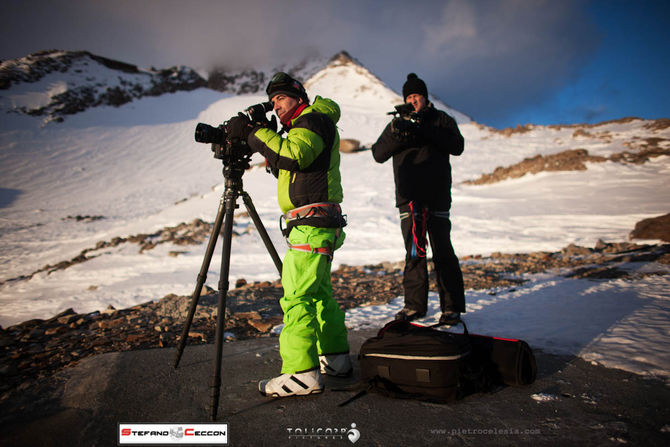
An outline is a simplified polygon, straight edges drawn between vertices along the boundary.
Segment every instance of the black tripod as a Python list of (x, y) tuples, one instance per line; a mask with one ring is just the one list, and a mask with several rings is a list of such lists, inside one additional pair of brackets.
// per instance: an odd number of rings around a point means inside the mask
[(180, 339), (175, 358), (174, 368), (178, 367), (185, 346), (201, 292), (206, 280), (207, 273), (220, 231), (223, 223), (223, 246), (218, 295), (218, 307), (216, 333), (216, 355), (213, 374), (210, 385), (210, 416), (212, 421), (216, 421), (220, 392), (221, 378), (222, 349), (225, 321), (225, 314), (227, 293), (229, 288), (229, 280), (230, 260), (234, 210), (237, 206), (237, 198), (241, 195), (244, 203), (280, 275), (282, 271), (282, 262), (256, 210), (248, 193), (243, 191), (242, 176), (248, 164), (239, 166), (239, 162), (228, 166), (224, 164), (225, 189), (221, 198), (217, 214), (200, 272), (197, 278), (197, 284), (193, 293), (189, 312)]

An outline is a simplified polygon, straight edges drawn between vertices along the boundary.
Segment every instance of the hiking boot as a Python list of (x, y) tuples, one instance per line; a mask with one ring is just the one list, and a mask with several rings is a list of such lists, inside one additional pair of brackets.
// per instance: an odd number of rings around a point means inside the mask
[(348, 353), (343, 353), (341, 354), (335, 354), (321, 355), (319, 356), (320, 364), (320, 372), (331, 376), (340, 377), (347, 377), (351, 375), (353, 370), (351, 361)]
[(408, 308), (404, 308), (396, 314), (395, 319), (400, 320), (411, 321), (425, 317), (425, 312), (421, 313), (413, 309)]
[(452, 325), (457, 324), (460, 320), (461, 322), (460, 316), (460, 312), (444, 311), (440, 317), (439, 322), (440, 325)]
[(313, 369), (305, 372), (289, 374), (283, 374), (272, 379), (261, 380), (259, 383), (259, 391), (262, 395), (276, 398), (321, 393), (324, 388), (323, 379), (319, 369)]

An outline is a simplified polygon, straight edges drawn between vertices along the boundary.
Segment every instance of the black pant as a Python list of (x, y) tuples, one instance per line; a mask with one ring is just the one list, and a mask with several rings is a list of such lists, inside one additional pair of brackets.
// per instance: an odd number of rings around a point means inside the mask
[(401, 216), (401, 227), (406, 249), (406, 260), (403, 282), (405, 294), (405, 307), (426, 313), (429, 284), (428, 279), (427, 262), (425, 254), (426, 244), (426, 235), (430, 240), (440, 301), (441, 311), (465, 312), (465, 303), (463, 278), (458, 259), (454, 251), (450, 238), (451, 223), (448, 217), (448, 212), (434, 212), (420, 206), (414, 205), (413, 213), (407, 205), (400, 208)]

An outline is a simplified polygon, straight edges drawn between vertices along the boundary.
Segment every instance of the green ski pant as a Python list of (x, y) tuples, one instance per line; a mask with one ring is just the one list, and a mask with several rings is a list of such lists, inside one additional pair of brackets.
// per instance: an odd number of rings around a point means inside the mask
[[(280, 301), (284, 314), (284, 326), (279, 337), (282, 373), (293, 373), (309, 370), (319, 366), (318, 356), (324, 354), (347, 353), (349, 349), (345, 324), (345, 315), (333, 297), (331, 281), (331, 259), (326, 255), (289, 249), (283, 261), (282, 283), (284, 294)], [(289, 236), (290, 245), (309, 244), (312, 249), (324, 247), (329, 247), (334, 250), (342, 245), (346, 234), (340, 229), (320, 228), (302, 225), (293, 228)]]

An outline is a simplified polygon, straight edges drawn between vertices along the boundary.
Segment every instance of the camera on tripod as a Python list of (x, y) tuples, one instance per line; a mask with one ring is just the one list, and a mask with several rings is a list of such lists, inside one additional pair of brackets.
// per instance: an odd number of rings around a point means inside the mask
[(272, 110), (272, 104), (268, 102), (250, 106), (243, 112), (216, 127), (203, 123), (198, 123), (195, 132), (195, 141), (202, 143), (211, 143), (215, 158), (223, 160), (223, 174), (225, 181), (225, 188), (220, 200), (216, 218), (213, 225), (206, 251), (192, 296), (186, 320), (179, 339), (173, 368), (177, 368), (185, 348), (199, 299), (207, 279), (207, 275), (218, 237), (222, 237), (223, 242), (219, 281), (216, 333), (216, 348), (214, 368), (210, 388), (210, 420), (215, 421), (218, 410), (221, 387), (221, 374), (223, 339), (225, 326), (226, 304), (229, 285), (230, 261), (234, 214), (238, 198), (242, 197), (246, 209), (274, 263), (281, 277), (283, 265), (270, 237), (261, 220), (248, 193), (244, 191), (242, 177), (249, 164), (253, 152), (243, 138), (231, 136), (231, 131), (238, 133), (237, 129), (230, 129), (240, 124), (250, 127), (249, 131), (260, 126), (276, 131), (277, 123), (275, 115), (268, 121), (266, 114)]
[[(214, 154), (214, 158), (222, 160), (225, 166), (242, 167), (247, 169), (252, 153), (246, 141), (236, 138), (230, 138), (229, 120), (216, 127), (211, 126), (205, 123), (198, 123), (195, 130), (195, 141), (201, 143), (211, 143), (211, 149)], [(267, 119), (266, 114), (273, 110), (272, 102), (265, 102), (250, 106), (243, 113), (250, 121), (252, 125), (264, 127), (269, 127), (276, 131), (277, 123), (274, 115), (271, 121)]]
[(411, 104), (402, 104), (396, 106), (394, 111), (387, 113), (391, 115), (395, 117), (392, 121), (392, 132), (402, 140), (408, 140), (414, 136), (421, 124), (421, 118), (414, 108)]

